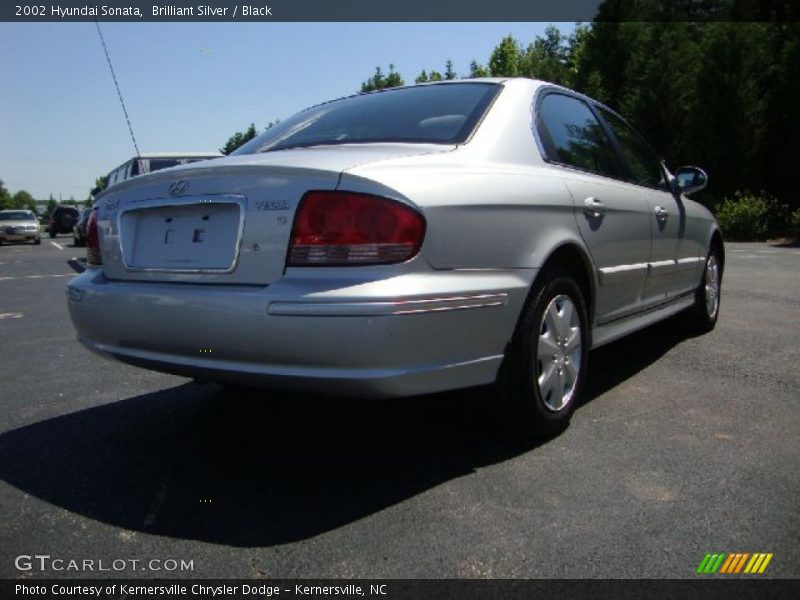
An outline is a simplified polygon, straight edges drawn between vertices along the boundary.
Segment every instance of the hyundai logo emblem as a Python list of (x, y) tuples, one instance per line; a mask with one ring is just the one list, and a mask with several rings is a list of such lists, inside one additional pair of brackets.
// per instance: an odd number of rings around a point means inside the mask
[(185, 180), (179, 180), (174, 182), (169, 186), (168, 190), (170, 195), (175, 196), (181, 195), (185, 193), (189, 186), (189, 182)]

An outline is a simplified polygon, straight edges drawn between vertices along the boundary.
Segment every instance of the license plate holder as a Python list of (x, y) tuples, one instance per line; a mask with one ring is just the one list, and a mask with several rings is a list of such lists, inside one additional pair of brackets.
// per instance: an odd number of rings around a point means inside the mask
[(125, 268), (130, 271), (193, 272), (229, 272), (235, 267), (241, 235), (243, 210), (239, 202), (204, 201), (129, 209), (121, 214), (120, 230)]

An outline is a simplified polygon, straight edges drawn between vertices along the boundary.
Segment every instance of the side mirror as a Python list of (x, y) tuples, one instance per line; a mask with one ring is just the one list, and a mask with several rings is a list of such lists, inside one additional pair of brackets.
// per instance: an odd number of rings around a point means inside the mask
[(707, 186), (708, 180), (707, 174), (701, 168), (690, 166), (684, 166), (678, 168), (675, 173), (675, 182), (678, 192), (688, 196), (703, 189)]

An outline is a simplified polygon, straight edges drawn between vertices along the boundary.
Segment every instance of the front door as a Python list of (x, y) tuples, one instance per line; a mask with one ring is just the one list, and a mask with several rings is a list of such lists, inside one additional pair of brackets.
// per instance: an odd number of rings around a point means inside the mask
[(603, 107), (597, 106), (598, 111), (614, 135), (626, 164), (629, 182), (636, 187), (643, 202), (647, 205), (653, 238), (646, 282), (642, 294), (642, 304), (644, 308), (662, 303), (691, 290), (696, 283), (696, 254), (686, 243), (687, 217), (683, 202), (674, 196), (669, 189), (665, 171), (654, 153), (634, 129), (618, 116)]

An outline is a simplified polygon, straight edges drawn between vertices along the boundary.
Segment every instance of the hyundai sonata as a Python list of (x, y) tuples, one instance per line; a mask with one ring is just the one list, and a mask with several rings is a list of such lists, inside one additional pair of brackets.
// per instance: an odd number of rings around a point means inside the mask
[(706, 186), (706, 174), (694, 166), (670, 172), (642, 137), (618, 113), (587, 97), (547, 82), (524, 79), (480, 79), (411, 86), (348, 97), (309, 108), (267, 130), (226, 158), (173, 168), (120, 183), (98, 197), (86, 235), (91, 268), (68, 283), (68, 306), (81, 343), (100, 354), (151, 369), (220, 382), (375, 397), (412, 395), (498, 382), (496, 399), (511, 423), (538, 434), (552, 434), (565, 426), (582, 392), (590, 350), (682, 311), (699, 329), (710, 330), (717, 320), (725, 255), (721, 234), (710, 212), (686, 196)]

